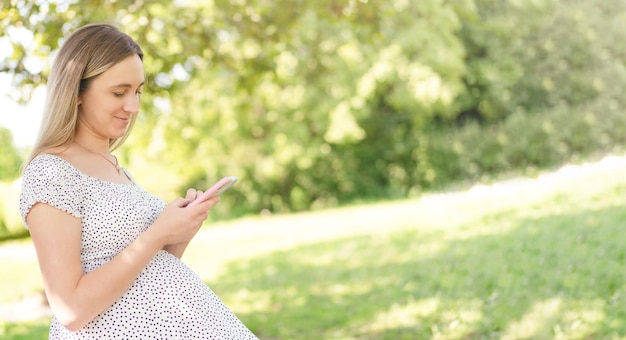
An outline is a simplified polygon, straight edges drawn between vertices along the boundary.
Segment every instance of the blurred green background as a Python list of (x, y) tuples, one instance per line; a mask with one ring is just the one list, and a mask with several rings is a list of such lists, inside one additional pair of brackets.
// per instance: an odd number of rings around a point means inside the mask
[[(236, 189), (223, 198), (231, 216), (268, 212), (281, 213), (331, 207), (356, 201), (414, 197), (454, 182), (482, 180), (504, 173), (529, 174), (589, 155), (620, 150), (626, 137), (626, 96), (626, 2), (619, 0), (558, 1), (422, 0), (366, 1), (294, 0), (220, 1), (4, 1), (0, 11), (0, 36), (12, 50), (5, 60), (0, 60), (0, 71), (13, 74), (17, 93), (26, 101), (34, 87), (45, 83), (51, 56), (66, 35), (85, 23), (111, 21), (143, 45), (147, 80), (140, 118), (128, 143), (117, 153), (142, 184), (168, 200), (184, 193), (188, 187), (205, 188), (224, 174), (242, 178)], [(3, 132), (0, 178), (7, 180), (18, 176), (15, 154), (10, 147), (10, 136)], [(33, 42), (26, 44), (15, 37), (27, 35)]]
[[(211, 216), (215, 220), (320, 210), (369, 202), (416, 199), (432, 192), (516, 176), (533, 176), (559, 166), (623, 152), (626, 139), (626, 1), (620, 0), (457, 0), (356, 0), (72, 1), (36, 1), (4, 0), (0, 5), (0, 41), (4, 42), (0, 70), (13, 76), (14, 96), (28, 102), (35, 88), (45, 83), (53, 54), (68, 33), (88, 22), (111, 22), (139, 42), (144, 50), (147, 80), (140, 117), (128, 142), (116, 154), (141, 185), (167, 200), (183, 195), (188, 187), (205, 188), (223, 175), (237, 175), (240, 179)], [(25, 236), (15, 205), (20, 162), (28, 151), (14, 146), (9, 130), (0, 128), (0, 223), (0, 237)], [(497, 334), (508, 320), (494, 330), (489, 322), (476, 338)], [(394, 338), (406, 333), (364, 333), (363, 338)], [(401, 225), (418, 228), (407, 216)], [(414, 324), (410, 330), (427, 332), (423, 326)], [(566, 223), (542, 221), (548, 226)], [(474, 334), (460, 332), (459, 339)], [(542, 329), (544, 335), (558, 332)]]

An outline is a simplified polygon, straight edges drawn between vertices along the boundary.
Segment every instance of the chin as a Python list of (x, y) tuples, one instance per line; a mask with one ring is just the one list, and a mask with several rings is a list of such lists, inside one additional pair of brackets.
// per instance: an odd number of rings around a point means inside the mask
[(119, 139), (125, 136), (126, 132), (126, 130), (122, 131), (121, 131), (114, 133), (109, 134), (109, 138), (112, 139)]

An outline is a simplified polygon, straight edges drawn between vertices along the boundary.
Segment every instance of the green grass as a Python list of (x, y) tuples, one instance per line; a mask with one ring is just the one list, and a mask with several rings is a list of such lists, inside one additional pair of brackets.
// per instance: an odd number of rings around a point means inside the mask
[[(465, 192), (430, 194), (414, 200), (373, 204), (298, 215), (241, 219), (217, 224), (200, 232), (183, 258), (254, 332), (264, 339), (619, 339), (626, 334), (626, 188), (626, 162), (605, 162), (603, 166), (574, 167), (559, 174), (474, 188)], [(40, 288), (35, 258), (31, 255), (21, 259), (4, 256), (6, 247), (31, 247), (23, 241), (0, 246), (1, 304), (14, 301), (13, 296), (27, 296)], [(8, 323), (0, 320), (0, 337), (15, 339), (41, 336), (45, 331), (47, 319), (24, 323)]]

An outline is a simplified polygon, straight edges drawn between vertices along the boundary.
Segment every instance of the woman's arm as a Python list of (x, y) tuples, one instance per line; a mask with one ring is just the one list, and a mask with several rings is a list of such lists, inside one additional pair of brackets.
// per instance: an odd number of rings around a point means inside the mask
[(184, 243), (166, 245), (163, 249), (163, 250), (167, 251), (178, 258), (181, 259), (189, 243), (190, 242), (182, 242)]
[(211, 200), (190, 210), (183, 207), (189, 202), (180, 198), (169, 205), (150, 228), (136, 239), (126, 248), (111, 260), (100, 267), (86, 274), (83, 271), (80, 255), (81, 239), (81, 220), (50, 205), (39, 203), (33, 206), (27, 216), (27, 222), (37, 255), (47, 296), (54, 314), (65, 327), (72, 331), (78, 331), (99, 314), (108, 308), (124, 294), (155, 254), (167, 244), (173, 244), (189, 242), (207, 216), (207, 212), (217, 201)]

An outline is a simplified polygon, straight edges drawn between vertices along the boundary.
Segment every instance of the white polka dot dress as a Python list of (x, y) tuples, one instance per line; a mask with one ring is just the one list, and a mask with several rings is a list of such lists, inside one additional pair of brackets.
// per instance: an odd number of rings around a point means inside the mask
[[(172, 254), (161, 249), (153, 258), (122, 297), (78, 332), (72, 332), (63, 327), (53, 315), (50, 329), (50, 339), (258, 339), (255, 335), (233, 314), (193, 271)], [(107, 182), (84, 174), (65, 160), (54, 155), (42, 154), (33, 159), (27, 167), (23, 176), (20, 209), (24, 221), (31, 207), (38, 202), (43, 202), (62, 210), (82, 220), (81, 257), (84, 272), (88, 273), (112, 259), (151, 225), (166, 206), (164, 202), (134, 184), (123, 184)]]

